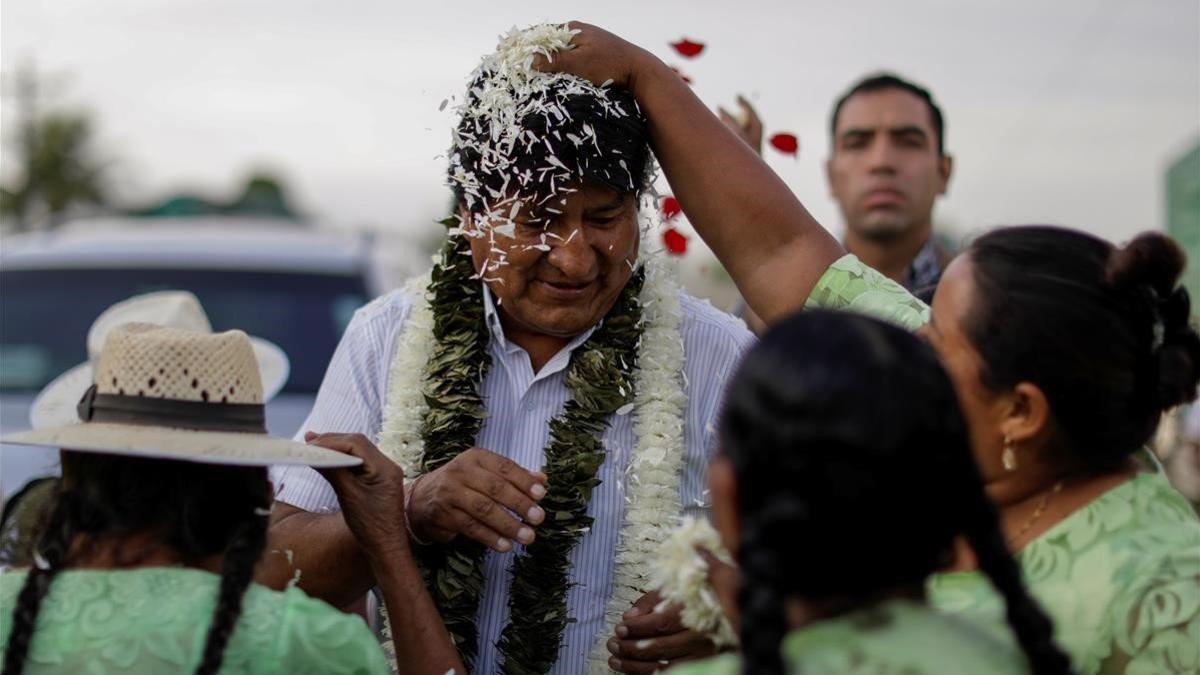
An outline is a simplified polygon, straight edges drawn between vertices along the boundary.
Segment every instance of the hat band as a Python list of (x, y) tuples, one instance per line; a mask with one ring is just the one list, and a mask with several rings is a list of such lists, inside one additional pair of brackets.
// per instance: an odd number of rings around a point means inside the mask
[(157, 426), (206, 431), (221, 431), (266, 434), (264, 406), (260, 404), (231, 404), (173, 400), (98, 393), (94, 383), (84, 394), (77, 407), (78, 416), (83, 422), (125, 424), (147, 426)]

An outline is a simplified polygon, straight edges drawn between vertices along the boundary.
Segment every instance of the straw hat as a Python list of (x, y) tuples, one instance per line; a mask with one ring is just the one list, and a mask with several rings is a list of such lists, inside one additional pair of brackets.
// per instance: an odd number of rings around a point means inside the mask
[(192, 331), (143, 323), (130, 323), (111, 328), (94, 364), (94, 381), (77, 402), (78, 423), (56, 428), (44, 428), (13, 434), (0, 439), (4, 443), (54, 447), (70, 450), (230, 465), (265, 466), (275, 464), (302, 464), (317, 467), (342, 467), (360, 464), (360, 459), (319, 447), (267, 436), (264, 424), (264, 394), (255, 353), (247, 336), (241, 330), (218, 333)]
[[(97, 317), (88, 332), (87, 343), (89, 361), (72, 368), (57, 377), (40, 392), (30, 410), (31, 426), (36, 429), (62, 426), (79, 422), (76, 412), (76, 405), (93, 380), (93, 366), (109, 332), (117, 326), (135, 321), (207, 333), (212, 333), (211, 324), (200, 302), (192, 293), (184, 291), (161, 291), (135, 296), (112, 305)], [(284, 386), (290, 371), (289, 360), (284, 351), (269, 341), (254, 337), (248, 337), (256, 358), (266, 400), (271, 400)]]

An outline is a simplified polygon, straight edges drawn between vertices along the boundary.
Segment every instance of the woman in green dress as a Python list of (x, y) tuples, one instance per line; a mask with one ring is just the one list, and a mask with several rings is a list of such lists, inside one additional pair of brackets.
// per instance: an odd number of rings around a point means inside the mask
[(9, 570), (0, 575), (0, 645), (4, 675), (23, 673), (155, 674), (160, 673), (389, 673), (385, 653), (360, 617), (342, 613), (292, 587), (281, 593), (251, 582), (264, 551), (273, 495), (266, 468), (275, 463), (303, 463), (324, 471), (338, 492), (349, 526), (368, 555), (396, 624), (395, 650), (408, 672), (443, 674), (462, 667), (409, 555), (402, 514), (402, 472), (360, 436), (314, 435), (308, 444), (267, 437), (263, 425), (263, 391), (251, 342), (240, 331), (212, 334), (134, 323), (112, 329), (96, 362), (94, 382), (79, 402), (79, 423), (10, 435), (4, 442), (62, 448), (63, 477), (29, 570)]
[[(1042, 227), (1003, 228), (977, 240), (947, 269), (930, 309), (896, 284), (855, 260), (809, 215), (790, 190), (745, 143), (727, 131), (671, 69), (649, 53), (595, 27), (580, 24), (570, 51), (558, 53), (542, 67), (629, 87), (648, 118), (655, 153), (690, 222), (723, 262), (751, 308), (770, 325), (805, 306), (863, 311), (922, 332), (940, 356), (956, 387), (987, 493), (997, 505), (1005, 541), (1015, 553), (1031, 590), (1054, 620), (1057, 638), (1083, 674), (1200, 673), (1200, 523), (1143, 449), (1164, 410), (1195, 398), (1200, 372), (1200, 337), (1188, 322), (1190, 302), (1178, 282), (1185, 260), (1177, 247), (1162, 234), (1144, 234), (1122, 249), (1079, 231)], [(963, 546), (948, 575), (936, 578), (929, 587), (934, 604), (979, 618), (1002, 633), (1000, 601), (975, 571), (979, 561)]]
[[(1068, 658), (1052, 643), (1050, 622), (1028, 595), (1000, 535), (995, 510), (985, 497), (951, 383), (931, 348), (904, 330), (864, 316), (820, 311), (793, 316), (773, 327), (749, 353), (729, 386), (720, 432), (722, 453), (709, 470), (714, 519), (724, 544), (737, 557), (742, 584), (736, 603), (726, 600), (729, 615), (740, 617), (742, 653), (671, 671), (689, 675), (806, 673), (944, 675), (1052, 674), (1070, 672)], [(940, 615), (925, 604), (924, 580), (951, 557), (956, 537), (964, 536), (1008, 606), (1008, 626), (1019, 639), (1024, 655), (971, 623)]]

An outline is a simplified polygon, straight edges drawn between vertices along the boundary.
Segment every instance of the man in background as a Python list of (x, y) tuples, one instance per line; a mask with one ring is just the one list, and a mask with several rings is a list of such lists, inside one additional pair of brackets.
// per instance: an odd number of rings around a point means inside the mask
[[(890, 73), (871, 75), (855, 83), (835, 103), (830, 120), (831, 152), (825, 166), (830, 192), (842, 214), (846, 229), (842, 245), (865, 263), (897, 281), (928, 303), (951, 256), (934, 238), (932, 214), (935, 200), (946, 192), (953, 168), (952, 158), (945, 152), (945, 123), (942, 112), (926, 89)], [(739, 97), (740, 119), (721, 109), (721, 119), (761, 154), (763, 124), (746, 99)], [(747, 316), (747, 322), (757, 331), (756, 317)]]

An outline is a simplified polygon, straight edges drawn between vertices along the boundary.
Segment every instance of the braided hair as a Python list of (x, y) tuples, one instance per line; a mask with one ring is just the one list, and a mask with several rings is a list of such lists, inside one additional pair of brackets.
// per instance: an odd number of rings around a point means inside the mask
[(265, 468), (217, 465), (62, 451), (63, 478), (45, 529), (35, 549), (35, 566), (30, 570), (16, 601), (2, 675), (21, 673), (35, 630), (39, 610), (55, 576), (101, 542), (116, 543), (116, 567), (135, 566), (153, 551), (143, 551), (140, 556), (120, 548), (120, 541), (134, 535), (154, 535), (161, 546), (178, 555), (184, 564), (196, 566), (217, 555), (224, 555), (219, 595), (198, 673), (214, 674), (220, 669), (224, 651), (241, 610), (242, 597), (252, 578), (254, 567), (264, 548), (272, 495)]
[(73, 527), (66, 515), (72, 508), (70, 495), (61, 495), (52, 510), (34, 554), (35, 564), (28, 574), (24, 584), (16, 599), (9, 641), (7, 645), (2, 672), (6, 675), (14, 675), (22, 671), (41, 605), (51, 583), (63, 567), (73, 536)]
[(931, 348), (907, 332), (867, 317), (816, 311), (791, 317), (769, 330), (746, 357), (730, 385), (720, 429), (723, 451), (732, 464), (740, 486), (737, 497), (742, 529), (738, 555), (743, 580), (739, 593), (745, 673), (780, 675), (785, 672), (779, 645), (787, 630), (784, 602), (797, 597), (819, 606), (844, 610), (868, 606), (888, 596), (922, 597), (925, 577), (952, 562), (955, 538), (965, 536), (975, 550), (982, 568), (1008, 603), (1008, 618), (1035, 675), (1071, 673), (1069, 660), (1052, 642), (1052, 624), (1023, 586), (1017, 566), (1006, 549), (995, 510), (985, 494), (952, 385)]

